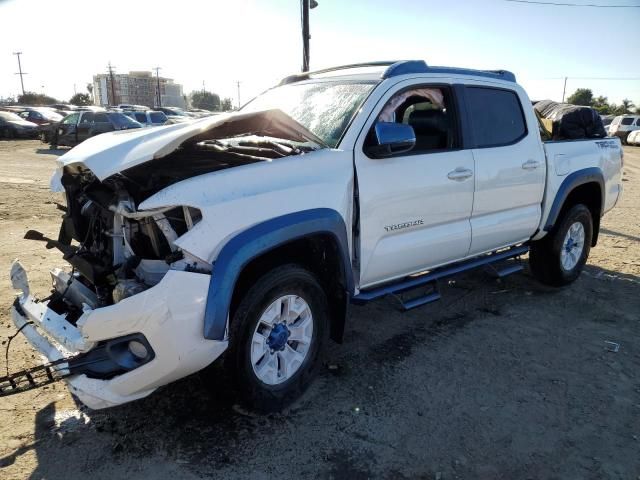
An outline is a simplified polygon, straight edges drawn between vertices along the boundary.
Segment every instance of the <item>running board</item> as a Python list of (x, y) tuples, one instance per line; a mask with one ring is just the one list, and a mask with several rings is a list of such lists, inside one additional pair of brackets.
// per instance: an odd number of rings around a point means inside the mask
[(502, 270), (497, 270), (496, 274), (499, 278), (503, 278), (511, 274), (516, 273), (523, 270), (524, 268), (521, 264), (517, 264), (501, 269)]
[[(352, 303), (361, 305), (390, 294), (397, 295), (413, 289), (431, 284), (434, 288), (430, 293), (407, 301), (401, 300), (403, 309), (408, 310), (441, 299), (437, 289), (437, 280), (448, 277), (483, 266), (489, 265), (526, 254), (529, 250), (529, 246), (525, 244), (479, 257), (446, 267), (440, 268), (419, 276), (407, 277), (397, 282), (368, 290), (364, 290), (352, 298)], [(506, 267), (495, 272), (501, 278), (522, 270), (522, 266), (518, 264)]]

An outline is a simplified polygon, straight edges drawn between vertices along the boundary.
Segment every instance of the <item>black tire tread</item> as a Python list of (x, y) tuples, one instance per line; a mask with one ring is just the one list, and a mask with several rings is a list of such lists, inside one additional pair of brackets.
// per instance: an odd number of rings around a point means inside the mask
[[(580, 274), (587, 260), (591, 244), (593, 232), (593, 221), (590, 210), (584, 204), (577, 204), (568, 209), (560, 219), (556, 226), (549, 234), (539, 241), (532, 242), (529, 257), (530, 269), (535, 278), (544, 284), (557, 287), (569, 284), (576, 280)], [(562, 269), (560, 261), (560, 252), (565, 235), (570, 225), (581, 219), (585, 228), (585, 242), (581, 260), (571, 271), (567, 272)]]
[[(229, 369), (237, 390), (246, 406), (253, 410), (266, 413), (280, 410), (297, 398), (306, 390), (322, 362), (321, 356), (328, 337), (328, 307), (325, 292), (313, 274), (296, 264), (287, 264), (273, 269), (258, 279), (246, 293), (233, 314), (229, 329), (230, 346), (225, 355), (225, 365)], [(310, 305), (316, 323), (314, 323), (315, 343), (305, 363), (293, 377), (281, 385), (269, 386), (262, 384), (255, 376), (246, 356), (245, 346), (249, 337), (253, 335), (257, 317), (273, 298), (278, 296), (278, 290), (284, 293), (290, 289), (287, 285), (296, 285), (312, 293), (312, 298), (304, 298)]]

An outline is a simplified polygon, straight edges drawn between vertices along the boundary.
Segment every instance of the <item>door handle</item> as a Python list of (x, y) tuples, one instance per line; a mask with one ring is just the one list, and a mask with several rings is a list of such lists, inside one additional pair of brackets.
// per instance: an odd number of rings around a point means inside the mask
[(463, 167), (459, 167), (454, 170), (448, 173), (447, 177), (451, 180), (458, 181), (462, 181), (472, 176), (473, 175), (473, 171), (469, 169), (461, 168)]
[(532, 170), (537, 168), (540, 166), (540, 162), (530, 159), (526, 161), (526, 162), (522, 164), (522, 168), (526, 170)]

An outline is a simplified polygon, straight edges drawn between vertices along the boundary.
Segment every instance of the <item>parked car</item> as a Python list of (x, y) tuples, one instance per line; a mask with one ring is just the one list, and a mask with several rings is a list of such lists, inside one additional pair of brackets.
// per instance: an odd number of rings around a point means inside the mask
[(121, 113), (117, 112), (107, 112), (79, 111), (67, 116), (50, 130), (48, 135), (41, 139), (50, 143), (51, 148), (55, 149), (59, 146), (66, 146), (73, 147), (89, 138), (100, 134), (117, 130), (125, 130), (139, 128), (143, 125)]
[(26, 120), (15, 113), (7, 111), (0, 111), (0, 137), (9, 139), (14, 138), (36, 138), (38, 135), (38, 125), (32, 122)]
[(640, 129), (640, 115), (636, 115), (626, 114), (627, 115), (616, 116), (609, 127), (609, 135), (619, 137), (623, 143), (627, 143), (627, 136), (633, 131)]
[(176, 123), (181, 123), (192, 120), (197, 117), (189, 114), (183, 110), (179, 108), (171, 107), (154, 107), (156, 111), (161, 111), (167, 116), (169, 124)]
[(142, 105), (128, 104), (120, 104), (116, 106), (123, 111), (145, 111), (150, 110), (150, 108), (146, 106)]
[(204, 109), (199, 109), (191, 108), (193, 109), (189, 109), (186, 113), (187, 113), (194, 116), (194, 117), (199, 118), (216, 115), (220, 113), (221, 112), (217, 112), (211, 111)]
[(45, 108), (40, 108), (34, 107), (25, 110), (19, 113), (19, 116), (28, 121), (35, 123), (40, 126), (45, 125), (50, 125), (54, 123), (57, 123), (63, 119), (63, 116), (57, 113), (53, 109)]
[(164, 112), (147, 110), (148, 111), (124, 111), (123, 113), (129, 117), (135, 120), (144, 126), (160, 126), (165, 124), (168, 119)]
[(627, 138), (627, 142), (629, 145), (640, 146), (640, 128), (639, 130), (635, 130), (629, 134)]
[(604, 129), (608, 136), (609, 133), (609, 127), (612, 122), (614, 118), (614, 115), (600, 115), (603, 125)]
[(21, 292), (11, 310), (18, 331), (63, 372), (73, 394), (91, 408), (109, 407), (145, 397), (159, 387), (207, 367), (222, 354), (245, 403), (259, 410), (279, 409), (303, 391), (319, 368), (328, 338), (341, 342), (350, 303), (363, 304), (393, 293), (407, 310), (439, 299), (438, 280), (487, 264), (500, 277), (523, 269), (518, 257), (527, 254), (533, 277), (550, 286), (568, 285), (577, 279), (598, 239), (601, 217), (618, 202), (621, 192), (622, 149), (618, 138), (543, 142), (532, 104), (512, 73), (429, 66), (420, 60), (346, 66), (290, 76), (234, 113), (162, 128), (95, 136), (58, 159), (58, 168), (50, 183), (55, 191), (66, 191), (66, 211), (56, 240), (32, 230), (25, 236), (61, 250), (72, 271), (53, 270), (53, 293), (44, 300), (32, 295), (24, 268), (16, 261), (11, 268), (12, 287)]

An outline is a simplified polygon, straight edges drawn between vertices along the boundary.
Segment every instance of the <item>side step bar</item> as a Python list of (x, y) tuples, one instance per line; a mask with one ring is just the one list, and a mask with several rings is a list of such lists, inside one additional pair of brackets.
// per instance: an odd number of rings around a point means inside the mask
[[(440, 268), (418, 276), (407, 277), (397, 282), (362, 291), (352, 298), (352, 303), (361, 305), (387, 295), (398, 295), (413, 289), (430, 285), (432, 289), (429, 293), (407, 301), (401, 300), (403, 309), (408, 310), (441, 299), (437, 287), (437, 280), (448, 277), (483, 266), (489, 265), (526, 254), (529, 250), (529, 246), (525, 244), (489, 254), (449, 266)], [(496, 271), (496, 275), (500, 278), (522, 270), (522, 265), (515, 264)]]

